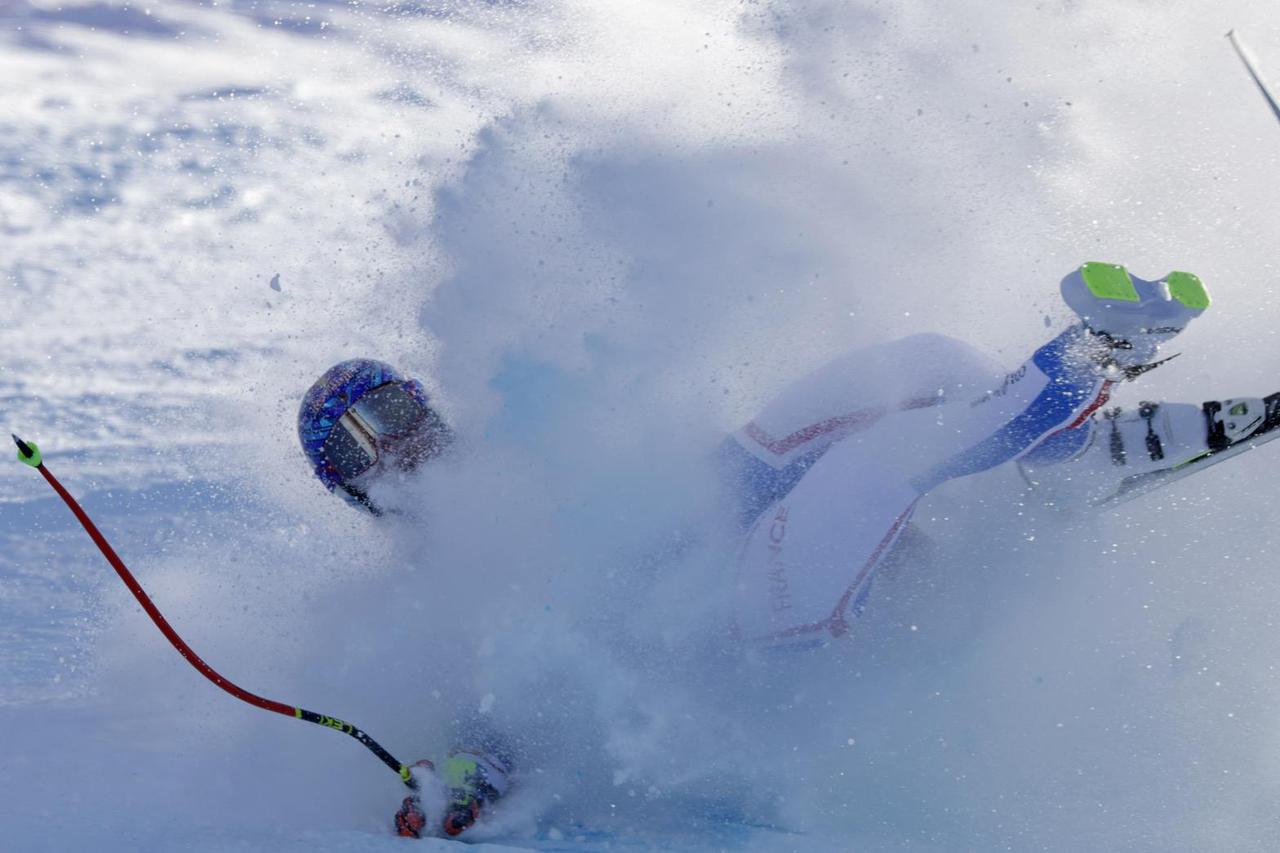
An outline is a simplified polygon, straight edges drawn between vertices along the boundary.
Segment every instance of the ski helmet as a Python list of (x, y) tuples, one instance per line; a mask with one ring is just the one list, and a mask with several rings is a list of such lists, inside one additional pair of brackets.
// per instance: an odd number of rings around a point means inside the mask
[(364, 487), (391, 458), (405, 471), (439, 454), (452, 440), (452, 432), (430, 405), (428, 395), (420, 382), (405, 376), (386, 363), (370, 359), (351, 359), (332, 366), (305, 393), (298, 415), (298, 431), (302, 447), (316, 475), (327, 488), (351, 503), (379, 516), (382, 512), (370, 499)]

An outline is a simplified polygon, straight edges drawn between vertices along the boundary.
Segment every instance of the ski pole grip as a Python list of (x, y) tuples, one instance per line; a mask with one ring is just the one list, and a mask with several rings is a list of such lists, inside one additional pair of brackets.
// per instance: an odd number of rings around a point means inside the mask
[(25, 442), (14, 434), (10, 433), (18, 449), (18, 460), (21, 462), (34, 468), (38, 468), (42, 463), (42, 456), (38, 448), (34, 442)]

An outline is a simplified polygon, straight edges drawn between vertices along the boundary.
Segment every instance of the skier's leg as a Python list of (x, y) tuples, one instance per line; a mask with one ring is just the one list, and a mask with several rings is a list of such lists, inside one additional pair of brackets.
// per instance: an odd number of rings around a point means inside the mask
[(794, 382), (768, 402), (761, 412), (733, 435), (739, 445), (768, 465), (777, 469), (869, 426), (889, 412), (936, 405), (950, 400), (971, 398), (988, 389), (1003, 373), (992, 360), (963, 342), (939, 334), (917, 334), (906, 338), (848, 352)]
[(1054, 430), (1072, 427), (1102, 401), (1108, 384), (1090, 361), (1072, 357), (1073, 350), (1088, 333), (1076, 326), (1037, 351), (1023, 367), (985, 385), (950, 404), (903, 409), (879, 414), (873, 422), (847, 434), (813, 461), (803, 457), (777, 472), (765, 468), (754, 496), (759, 503), (771, 502), (750, 527), (737, 570), (735, 620), (742, 639), (768, 644), (818, 641), (844, 633), (847, 613), (865, 595), (879, 563), (895, 543), (920, 497), (940, 483), (1011, 460)]
[(759, 516), (749, 531), (738, 566), (736, 624), (744, 639), (770, 643), (843, 634), (847, 611), (865, 595), (875, 570), (908, 521), (918, 499), (943, 482), (985, 470), (1049, 445), (1057, 433), (1075, 436), (1107, 398), (1111, 385), (1147, 370), (1158, 345), (1168, 340), (1208, 306), (1207, 296), (1195, 277), (1176, 273), (1153, 283), (1131, 277), (1121, 266), (1088, 264), (1063, 280), (1063, 295), (1084, 320), (1039, 349), (1028, 361), (986, 391), (947, 405), (881, 414), (870, 427), (846, 434), (816, 461), (794, 460), (805, 466), (798, 480), (767, 480), (761, 494), (776, 501)]
[(739, 558), (734, 586), (734, 628), (741, 641), (764, 646), (818, 644), (845, 633), (847, 615), (865, 596), (874, 573), (907, 524), (919, 496), (900, 467), (882, 449), (880, 440), (891, 426), (882, 425), (870, 431), (867, 441), (848, 440), (835, 446), (780, 500), (765, 510), (749, 530)]
[(836, 442), (865, 431), (895, 412), (937, 406), (950, 400), (971, 398), (999, 382), (1003, 372), (992, 360), (967, 344), (938, 334), (920, 334), (846, 353), (791, 384), (771, 400), (758, 415), (724, 441), (716, 456), (722, 478), (737, 504), (739, 520), (745, 528), (769, 506), (789, 492), (812, 465)]
[[(749, 509), (759, 510), (786, 493), (803, 473), (829, 447), (894, 413), (967, 399), (994, 433), (1004, 425), (1014, 426), (980, 452), (936, 473), (938, 480), (961, 475), (1013, 458), (1044, 437), (1033, 431), (1053, 420), (1061, 405), (1090, 404), (1108, 389), (1100, 386), (1138, 376), (1152, 367), (1158, 346), (1171, 340), (1209, 305), (1209, 298), (1198, 277), (1177, 271), (1153, 282), (1134, 277), (1120, 265), (1087, 262), (1061, 280), (1062, 297), (1083, 321), (1038, 350), (1020, 369), (1004, 375), (989, 359), (964, 343), (937, 334), (923, 334), (845, 354), (787, 387), (758, 416), (733, 434), (720, 451), (727, 479), (740, 485)], [(961, 425), (960, 434), (977, 434)]]
[(1013, 373), (993, 391), (975, 401), (896, 412), (833, 445), (757, 517), (747, 533), (735, 582), (735, 617), (738, 634), (746, 641), (771, 645), (821, 642), (845, 633), (848, 614), (866, 596), (875, 572), (906, 526), (918, 500), (941, 482), (987, 469), (1019, 455), (1049, 433), (1088, 420), (1090, 407), (1102, 403), (1106, 381), (1090, 378), (1087, 385), (1063, 380), (1052, 354)]
[(1209, 306), (1209, 297), (1200, 280), (1190, 273), (1172, 272), (1153, 282), (1132, 276), (1123, 266), (1088, 262), (1061, 280), (1062, 297), (1083, 320), (1040, 348), (1019, 370), (1009, 374), (1002, 385), (971, 404), (972, 412), (962, 414), (957, 435), (981, 433), (985, 421), (990, 434), (913, 478), (922, 494), (944, 481), (981, 471), (1031, 452), (1064, 431), (1072, 432), (1086, 425), (1091, 415), (1106, 402), (1115, 383), (1135, 379), (1163, 362), (1156, 360), (1158, 349), (1176, 336)]

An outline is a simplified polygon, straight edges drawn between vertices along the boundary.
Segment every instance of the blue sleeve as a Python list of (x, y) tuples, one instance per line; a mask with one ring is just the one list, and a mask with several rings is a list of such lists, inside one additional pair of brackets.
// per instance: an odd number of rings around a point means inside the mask
[(1089, 418), (1079, 427), (1053, 432), (1042, 441), (1030, 448), (1021, 458), (1024, 462), (1039, 466), (1057, 464), (1073, 458), (1086, 446), (1092, 429), (1093, 419)]
[[(1030, 360), (1006, 379), (1004, 386), (969, 405), (973, 411), (992, 402), (1012, 401), (1005, 420), (970, 446), (929, 469), (911, 482), (922, 495), (947, 480), (983, 471), (1018, 457), (1056, 432), (1077, 425), (1105, 401), (1110, 384), (1101, 377), (1096, 367), (1072, 350), (1087, 332), (1077, 324), (1036, 351)], [(1010, 387), (1019, 382), (1019, 393), (1009, 393)]]

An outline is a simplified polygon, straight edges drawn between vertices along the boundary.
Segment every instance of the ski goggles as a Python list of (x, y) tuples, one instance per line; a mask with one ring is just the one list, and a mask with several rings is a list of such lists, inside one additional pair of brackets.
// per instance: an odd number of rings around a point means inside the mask
[(405, 438), (438, 421), (429, 407), (403, 383), (387, 383), (370, 390), (362, 396), (340, 416), (323, 445), (323, 455), (336, 474), (339, 483), (345, 483), (369, 470), (379, 461), (381, 441)]

